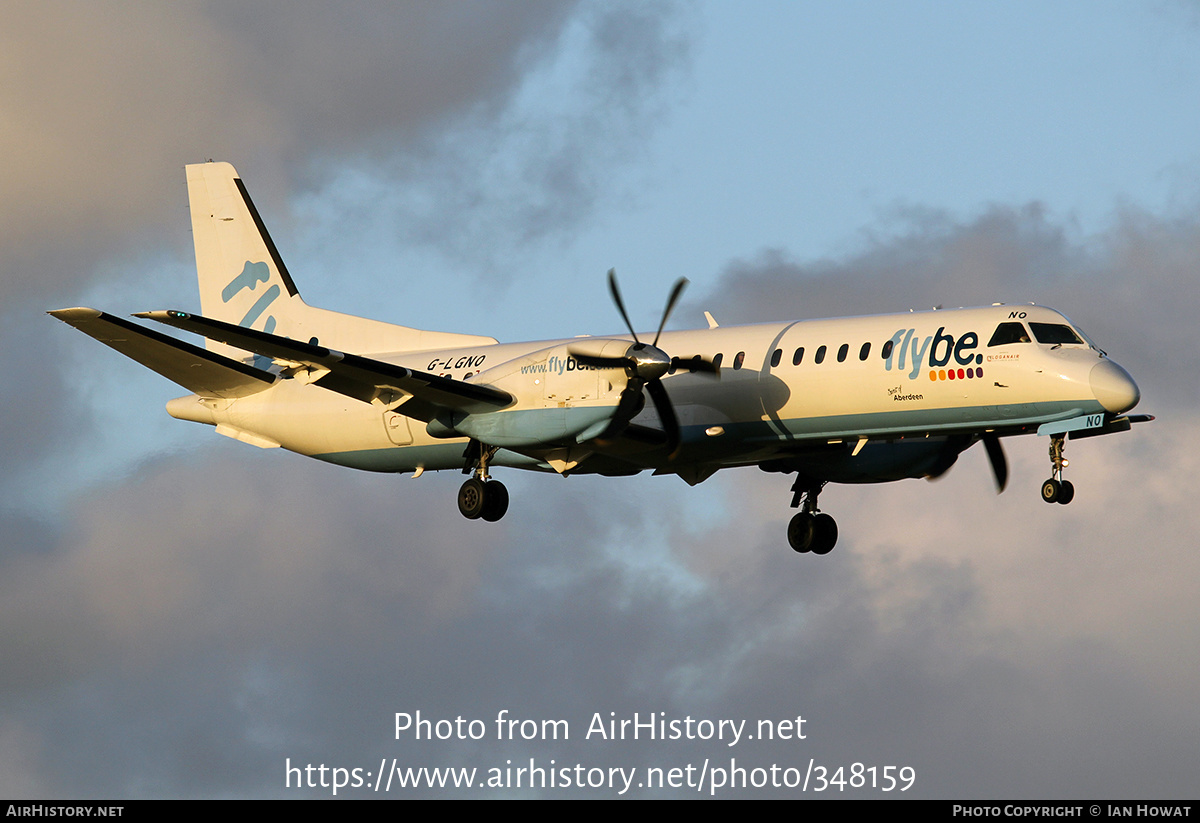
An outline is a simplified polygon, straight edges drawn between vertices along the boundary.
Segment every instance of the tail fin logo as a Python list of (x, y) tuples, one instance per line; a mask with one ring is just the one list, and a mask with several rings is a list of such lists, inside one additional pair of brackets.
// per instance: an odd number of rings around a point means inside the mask
[[(226, 303), (245, 290), (255, 291), (259, 283), (267, 283), (270, 279), (270, 269), (266, 263), (246, 261), (243, 270), (225, 286), (221, 293), (222, 301)], [(251, 327), (263, 313), (279, 296), (281, 292), (280, 286), (276, 284), (267, 289), (253, 304), (239, 323), (243, 327)], [(267, 333), (273, 333), (276, 325), (276, 318), (269, 314), (262, 329)]]

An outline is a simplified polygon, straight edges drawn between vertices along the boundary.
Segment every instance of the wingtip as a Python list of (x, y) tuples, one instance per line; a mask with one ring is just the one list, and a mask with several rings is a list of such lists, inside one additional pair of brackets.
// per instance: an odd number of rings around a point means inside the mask
[(99, 317), (104, 313), (99, 310), (88, 307), (74, 307), (47, 311), (48, 314), (58, 319), (68, 323), (73, 321), (93, 319)]

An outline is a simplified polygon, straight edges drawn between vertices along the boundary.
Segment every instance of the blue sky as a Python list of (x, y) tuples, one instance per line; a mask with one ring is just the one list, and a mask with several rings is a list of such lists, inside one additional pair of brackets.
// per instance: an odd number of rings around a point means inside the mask
[[(0, 25), (6, 157), (23, 159), (0, 170), (5, 386), (0, 398), (5, 540), (0, 550), (0, 790), (26, 797), (283, 796), (283, 762), (372, 763), (395, 755), (418, 765), (491, 766), (513, 756), (599, 764), (679, 765), (713, 754), (701, 744), (423, 745), (389, 736), (394, 711), (491, 718), (499, 709), (586, 725), (593, 712), (661, 711), (717, 718), (811, 716), (811, 743), (739, 749), (747, 761), (913, 764), (920, 797), (1186, 796), (1198, 763), (1194, 509), (1198, 356), (1189, 347), (1200, 258), (1200, 15), (1192, 3), (375, 3), (363, 1), (334, 14), (318, 3), (19, 8)], [(996, 498), (982, 453), (967, 452), (946, 481), (831, 488), (821, 499), (841, 523), (842, 539), (828, 558), (794, 557), (785, 544), (789, 479), (748, 469), (722, 473), (695, 489), (668, 477), (611, 480), (508, 475), (514, 505), (489, 532), (454, 512), (455, 476), (368, 476), (234, 443), (162, 412), (179, 389), (41, 314), (48, 308), (89, 304), (118, 313), (197, 305), (182, 165), (211, 157), (237, 166), (309, 303), (411, 325), (519, 340), (618, 330), (603, 273), (616, 266), (636, 325), (651, 328), (676, 277), (693, 281), (672, 324), (698, 327), (707, 308), (724, 324), (1004, 301), (1040, 301), (1066, 312), (1138, 378), (1153, 425), (1071, 446), (1076, 502), (1048, 508), (1036, 496), (1046, 471), (1045, 441), (1012, 440), (1010, 491)]]
[[(661, 85), (627, 107), (596, 111), (586, 60), (567, 52), (532, 71), (499, 122), (466, 122), (437, 159), (452, 159), (474, 186), (481, 167), (487, 188), (476, 194), (470, 241), (456, 237), (458, 227), (415, 244), (403, 238), (411, 210), (437, 203), (444, 177), (428, 181), (425, 169), (388, 175), (360, 167), (308, 195), (307, 208), (328, 213), (332, 202), (364, 201), (396, 208), (339, 228), (335, 266), (362, 271), (364, 253), (379, 252), (368, 268), (405, 276), (405, 300), (425, 297), (422, 282), (462, 278), (462, 291), (478, 291), (495, 335), (509, 339), (605, 329), (603, 272), (608, 266), (663, 293), (679, 275), (691, 278), (695, 300), (729, 262), (776, 248), (798, 262), (855, 254), (878, 237), (904, 232), (929, 211), (969, 220), (993, 204), (1037, 204), (1081, 241), (1104, 230), (1127, 205), (1165, 213), (1194, 204), (1197, 163), (1195, 16), (1187, 6), (1110, 4), (798, 4), (698, 5), (674, 21)], [(561, 152), (586, 144), (592, 161), (608, 160), (601, 181), (585, 167), (566, 205), (536, 201), (547, 195), (533, 186), (524, 152), (544, 147)], [(523, 241), (530, 229), (514, 226), (498, 200), (523, 196), (549, 208), (550, 225), (533, 227), (538, 243)], [(540, 295), (557, 305), (564, 280), (592, 312), (537, 312)], [(354, 291), (374, 306), (379, 298), (369, 281)], [(579, 20), (564, 38), (568, 47), (584, 38)], [(445, 322), (462, 323), (458, 305)], [(305, 249), (299, 256), (308, 262), (319, 249)], [(700, 323), (694, 312), (677, 323)]]

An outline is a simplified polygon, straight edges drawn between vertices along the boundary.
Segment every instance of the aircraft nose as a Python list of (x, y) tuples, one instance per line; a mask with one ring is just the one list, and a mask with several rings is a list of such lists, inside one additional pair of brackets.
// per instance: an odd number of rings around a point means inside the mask
[(1113, 413), (1123, 412), (1135, 406), (1140, 398), (1140, 391), (1131, 376), (1120, 366), (1108, 359), (1103, 359), (1092, 368), (1089, 379), (1093, 394), (1105, 409)]

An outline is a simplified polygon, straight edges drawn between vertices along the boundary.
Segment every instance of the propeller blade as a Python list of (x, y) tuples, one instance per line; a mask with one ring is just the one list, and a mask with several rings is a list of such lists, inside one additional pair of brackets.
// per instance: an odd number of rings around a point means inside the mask
[(1005, 489), (1008, 477), (1008, 470), (1007, 461), (999, 437), (993, 433), (985, 433), (982, 439), (985, 446), (995, 479), (998, 493), (1002, 493)]
[(633, 362), (629, 358), (623, 357), (610, 357), (581, 354), (570, 352), (571, 354), (580, 364), (600, 369), (617, 368), (628, 369)]
[(693, 373), (704, 374), (714, 376), (719, 376), (720, 372), (720, 367), (711, 360), (697, 355), (687, 359), (676, 358), (673, 365), (676, 370), (688, 371)]
[(676, 303), (682, 292), (689, 282), (686, 278), (681, 278), (674, 286), (668, 300), (662, 316), (658, 330), (651, 345), (656, 346), (662, 331)]
[(660, 380), (656, 379), (647, 382), (646, 387), (654, 404), (664, 428), (667, 438), (668, 460), (674, 459), (678, 454), (681, 442), (680, 427), (671, 402)]
[(614, 439), (622, 433), (628, 426), (630, 422), (644, 407), (645, 401), (642, 392), (642, 381), (635, 378), (630, 380), (626, 387), (620, 394), (616, 410), (609, 424), (601, 435), (597, 439), (602, 441)]
[(602, 369), (633, 369), (637, 364), (627, 355), (630, 345), (628, 340), (611, 338), (579, 338), (568, 343), (567, 348), (568, 354), (584, 365)]
[(640, 343), (626, 312), (618, 287), (614, 268), (610, 268), (608, 272), (608, 279), (610, 292), (617, 307), (621, 315), (632, 335), (635, 343)]

